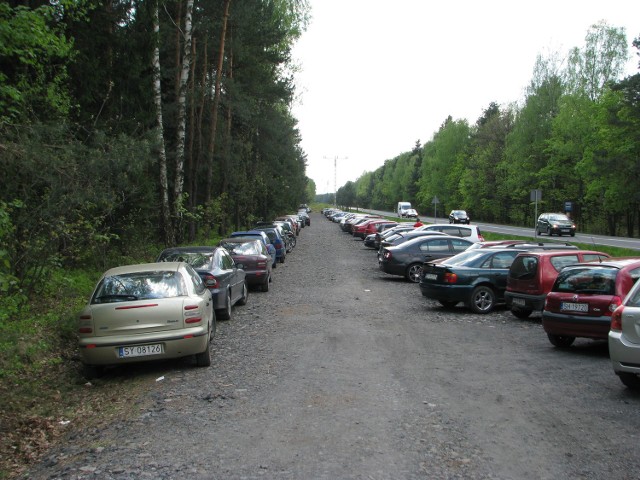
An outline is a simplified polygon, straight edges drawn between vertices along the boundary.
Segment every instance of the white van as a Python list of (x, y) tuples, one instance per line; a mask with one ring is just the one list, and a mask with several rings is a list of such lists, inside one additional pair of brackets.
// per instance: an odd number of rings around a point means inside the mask
[(407, 210), (412, 209), (412, 206), (410, 202), (398, 202), (397, 207), (397, 215), (400, 217), (405, 217), (406, 215)]

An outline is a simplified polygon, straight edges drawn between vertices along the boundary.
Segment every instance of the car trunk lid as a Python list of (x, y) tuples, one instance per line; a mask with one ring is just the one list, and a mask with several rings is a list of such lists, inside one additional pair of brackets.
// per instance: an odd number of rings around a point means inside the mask
[(162, 298), (158, 299), (149, 299), (133, 301), (98, 304), (91, 305), (91, 314), (94, 325), (94, 336), (123, 335), (132, 335), (179, 329), (184, 327), (184, 316), (185, 300), (176, 298)]

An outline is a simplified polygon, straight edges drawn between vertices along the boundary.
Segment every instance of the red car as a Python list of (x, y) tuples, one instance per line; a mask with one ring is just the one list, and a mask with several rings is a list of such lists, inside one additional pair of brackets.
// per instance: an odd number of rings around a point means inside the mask
[(353, 226), (352, 231), (353, 236), (364, 239), (367, 235), (372, 234), (378, 232), (377, 227), (382, 224), (387, 224), (392, 223), (393, 225), (397, 225), (397, 222), (390, 222), (389, 220), (381, 219), (370, 219), (370, 220)]
[(272, 259), (264, 243), (254, 237), (240, 237), (227, 238), (220, 241), (219, 245), (225, 248), (229, 253), (236, 264), (241, 264), (245, 272), (247, 285), (259, 287), (261, 291), (267, 292), (270, 286), (272, 270)]
[(546, 297), (542, 318), (542, 325), (551, 343), (558, 347), (568, 347), (574, 343), (576, 337), (607, 340), (613, 311), (618, 307), (640, 275), (640, 258), (627, 258), (623, 259), (609, 259), (600, 263), (583, 263), (565, 267), (558, 275), (551, 290)]
[(534, 251), (519, 254), (511, 265), (507, 279), (507, 283), (505, 295), (505, 300), (513, 315), (519, 318), (528, 318), (533, 311), (541, 312), (544, 306), (544, 302), (547, 294), (551, 289), (561, 269), (570, 264), (603, 260), (610, 258), (608, 254), (596, 251), (572, 249), (560, 250)]

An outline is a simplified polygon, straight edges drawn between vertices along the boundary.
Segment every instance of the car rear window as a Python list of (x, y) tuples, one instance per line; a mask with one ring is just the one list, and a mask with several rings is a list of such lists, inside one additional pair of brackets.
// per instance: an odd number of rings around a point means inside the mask
[(182, 275), (173, 271), (156, 271), (152, 272), (139, 272), (105, 277), (96, 290), (91, 303), (108, 303), (146, 299), (168, 298), (185, 295), (186, 289)]
[(553, 291), (560, 292), (585, 293), (608, 295), (613, 295), (615, 292), (615, 280), (619, 270), (614, 268), (603, 268), (599, 267), (595, 268), (586, 267), (584, 268), (573, 268), (564, 270), (559, 274), (553, 287)]
[(527, 280), (535, 278), (538, 267), (538, 258), (535, 256), (518, 256), (511, 265), (509, 275), (513, 278), (524, 280)]

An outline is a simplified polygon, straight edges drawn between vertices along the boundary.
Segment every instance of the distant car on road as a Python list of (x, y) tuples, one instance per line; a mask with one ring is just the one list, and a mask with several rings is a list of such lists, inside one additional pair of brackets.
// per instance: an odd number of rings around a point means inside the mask
[(411, 208), (411, 209), (406, 210), (404, 216), (407, 218), (418, 218), (418, 213), (415, 209)]
[(571, 236), (575, 236), (576, 230), (576, 225), (567, 215), (560, 213), (542, 213), (538, 218), (536, 228), (536, 234), (539, 235), (545, 233), (550, 236), (556, 234), (560, 236), (567, 234)]
[(465, 210), (452, 210), (449, 215), (449, 223), (452, 224), (458, 223), (463, 224), (470, 224), (470, 218)]

